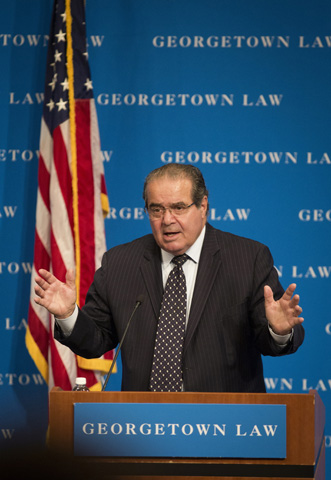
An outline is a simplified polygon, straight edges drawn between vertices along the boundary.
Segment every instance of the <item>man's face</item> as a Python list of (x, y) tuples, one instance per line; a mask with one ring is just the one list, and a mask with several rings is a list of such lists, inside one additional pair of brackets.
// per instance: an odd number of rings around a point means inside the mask
[[(181, 215), (177, 216), (167, 210), (160, 218), (153, 218), (150, 214), (150, 223), (154, 237), (159, 247), (174, 255), (180, 255), (186, 252), (189, 247), (193, 244), (200, 234), (206, 222), (206, 217), (208, 201), (206, 196), (205, 196), (200, 207), (193, 205), (189, 208)], [(154, 180), (149, 184), (146, 191), (147, 195), (147, 203), (148, 207), (173, 207), (178, 205), (187, 206), (193, 202), (192, 197), (192, 183), (190, 179), (186, 178), (173, 179), (165, 176)]]

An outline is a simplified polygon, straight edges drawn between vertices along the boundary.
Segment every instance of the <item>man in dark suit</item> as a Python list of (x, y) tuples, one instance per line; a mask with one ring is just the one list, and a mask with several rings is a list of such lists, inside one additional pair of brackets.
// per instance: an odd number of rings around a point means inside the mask
[(200, 170), (190, 165), (169, 164), (152, 171), (146, 179), (143, 195), (153, 234), (113, 248), (104, 255), (101, 268), (97, 272), (87, 295), (85, 306), (80, 310), (76, 305), (74, 273), (69, 270), (64, 284), (48, 272), (41, 269), (36, 279), (36, 302), (45, 307), (56, 317), (55, 338), (81, 356), (88, 358), (98, 357), (117, 345), (123, 334), (129, 317), (138, 297), (143, 295), (144, 300), (131, 324), (122, 347), (122, 364), (123, 368), (122, 389), (136, 391), (149, 389), (157, 327), (165, 284), (172, 268), (171, 259), (185, 253), (189, 256), (183, 267), (187, 289), (186, 333), (182, 353), (182, 389), (186, 391), (265, 392), (261, 354), (275, 356), (294, 353), (304, 340), (299, 295), (294, 294), (295, 284), (291, 284), (285, 292), (281, 286), (268, 248), (257, 242), (217, 230), (207, 223), (208, 207), (208, 193)]

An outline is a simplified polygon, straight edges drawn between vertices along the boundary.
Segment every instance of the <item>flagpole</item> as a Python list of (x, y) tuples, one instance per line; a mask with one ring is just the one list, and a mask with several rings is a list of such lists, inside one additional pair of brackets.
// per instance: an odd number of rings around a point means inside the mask
[(74, 87), (74, 72), (73, 59), (72, 36), (72, 20), (70, 4), (72, 0), (66, 0), (66, 18), (67, 40), (67, 67), (69, 87), (69, 109), (70, 131), (70, 145), (71, 157), (72, 179), (73, 201), (73, 214), (74, 226), (75, 248), (76, 281), (77, 300), (78, 306), (80, 303), (80, 277), (81, 263), (80, 240), (79, 222), (78, 199), (78, 186), (77, 163), (76, 132), (75, 110)]

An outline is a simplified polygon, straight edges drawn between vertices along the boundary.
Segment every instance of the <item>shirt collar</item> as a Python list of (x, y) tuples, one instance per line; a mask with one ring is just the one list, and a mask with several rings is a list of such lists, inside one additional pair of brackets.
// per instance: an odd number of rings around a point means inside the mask
[[(204, 226), (199, 236), (192, 246), (185, 252), (195, 263), (198, 263), (199, 261), (200, 256), (204, 239), (205, 236), (206, 226)], [(161, 248), (162, 262), (163, 266), (166, 267), (170, 264), (174, 256), (174, 255), (162, 249)]]

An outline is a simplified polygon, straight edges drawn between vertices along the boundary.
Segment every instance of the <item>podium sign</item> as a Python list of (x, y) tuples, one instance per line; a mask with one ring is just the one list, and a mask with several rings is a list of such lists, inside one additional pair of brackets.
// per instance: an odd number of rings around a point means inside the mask
[[(55, 386), (50, 393), (50, 422), (48, 446), (59, 458), (63, 456), (83, 470), (85, 479), (106, 478), (151, 480), (192, 478), (211, 479), (220, 478), (241, 480), (249, 478), (262, 480), (292, 478), (303, 480), (325, 480), (325, 408), (316, 390), (306, 394), (229, 393), (205, 392), (86, 392), (64, 391)], [(172, 439), (177, 435), (178, 445), (194, 436), (192, 429), (199, 432), (199, 451), (197, 457), (189, 457), (192, 451), (179, 458), (179, 450), (162, 457), (150, 456), (156, 442), (164, 442), (166, 437)], [(270, 447), (266, 458), (261, 457), (266, 442), (273, 440), (281, 430), (281, 422), (267, 415), (267, 420), (261, 416), (265, 406), (286, 406), (286, 447), (283, 453), (277, 453), (284, 458), (273, 458), (275, 447)], [(220, 447), (230, 442), (230, 425), (234, 426), (235, 440), (242, 444), (248, 440), (258, 442), (257, 452), (253, 452), (254, 457), (247, 457), (247, 450), (236, 457), (224, 457)], [(138, 444), (147, 436), (151, 440), (146, 454), (129, 453), (129, 438), (139, 438)], [(92, 438), (97, 431), (103, 445), (97, 445), (97, 456), (91, 447), (84, 446), (84, 454), (80, 453), (82, 430), (85, 438)], [(244, 418), (237, 416), (231, 424), (229, 411), (207, 413), (209, 408), (242, 407), (246, 411)], [(205, 444), (208, 440), (208, 433), (218, 433), (210, 436), (220, 441), (216, 457), (212, 457), (209, 448), (206, 456)], [(123, 420), (119, 420), (116, 405), (126, 405), (126, 412)], [(186, 416), (191, 407), (201, 405), (198, 416)], [(248, 406), (257, 406), (258, 416), (249, 417)], [(113, 435), (114, 447), (106, 444), (105, 437), (110, 436), (110, 431)], [(131, 415), (136, 419), (140, 404), (144, 405), (136, 426)], [(81, 404), (88, 404), (87, 411), (79, 419)], [(157, 417), (146, 417), (147, 413), (153, 412), (156, 405)], [(110, 448), (121, 448), (117, 457)], [(175, 411), (176, 418), (172, 412), (170, 417), (165, 416), (167, 411)]]
[(74, 452), (76, 456), (154, 457), (219, 458), (286, 458), (286, 405), (246, 404), (197, 404), (103, 403), (75, 403), (74, 408)]

